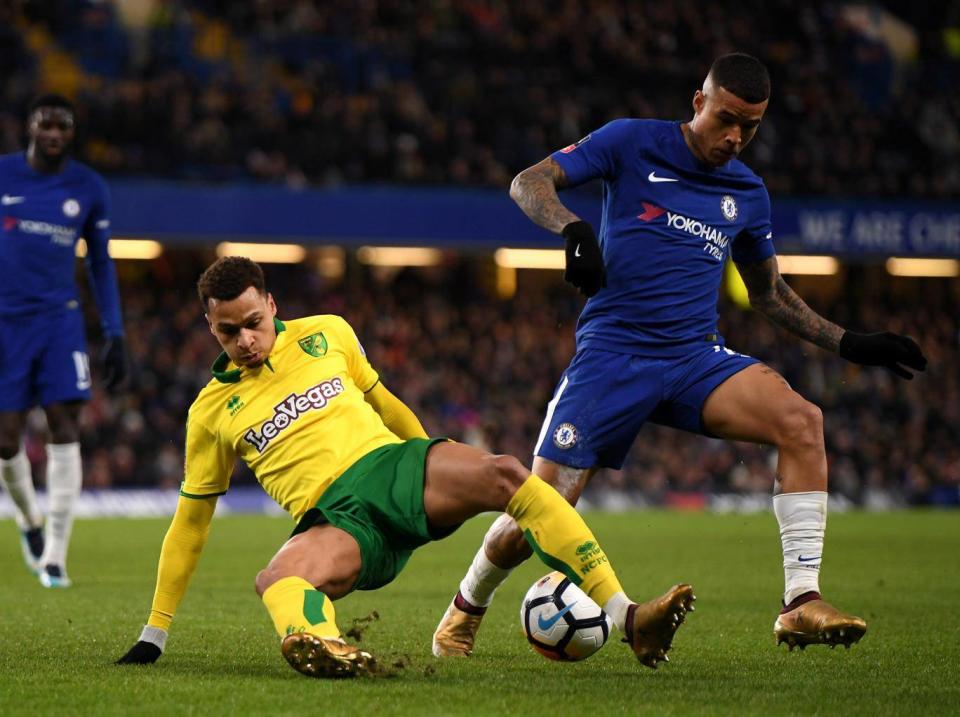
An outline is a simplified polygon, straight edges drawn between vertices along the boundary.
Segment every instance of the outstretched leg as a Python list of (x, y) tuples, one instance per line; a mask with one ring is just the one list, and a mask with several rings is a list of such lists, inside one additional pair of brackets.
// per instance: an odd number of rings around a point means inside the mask
[(675, 632), (695, 598), (689, 585), (676, 586), (666, 597), (660, 609), (656, 610), (657, 630), (648, 630), (649, 625), (635, 618), (639, 609), (624, 593), (604, 551), (581, 517), (560, 494), (510, 456), (492, 456), (469, 446), (449, 443), (435, 445), (428, 456), (423, 505), (430, 522), (439, 527), (455, 525), (480, 512), (491, 510), (503, 510), (514, 519), (533, 551), (548, 566), (565, 574), (606, 611), (627, 639), (638, 658), (645, 664), (652, 667), (665, 658)]
[[(510, 515), (504, 514), (497, 518), (488, 530), (458, 590), (433, 634), (432, 649), (436, 656), (468, 656), (472, 653), (483, 615), (492, 602), (495, 591), (507, 578), (512, 570), (530, 557), (533, 552), (516, 522)], [(585, 486), (596, 470), (564, 466), (536, 456), (533, 465), (533, 473), (552, 486), (572, 505), (576, 504)]]
[(859, 640), (866, 631), (866, 623), (860, 618), (840, 612), (820, 598), (819, 576), (822, 559), (827, 509), (827, 465), (823, 434), (823, 422), (821, 410), (794, 392), (783, 378), (769, 367), (757, 364), (735, 374), (718, 386), (703, 405), (702, 416), (704, 427), (711, 433), (723, 438), (775, 445), (779, 448), (778, 475), (773, 502), (781, 536), (785, 582), (783, 608), (774, 628), (776, 640), (793, 646), (819, 643), (848, 645)]

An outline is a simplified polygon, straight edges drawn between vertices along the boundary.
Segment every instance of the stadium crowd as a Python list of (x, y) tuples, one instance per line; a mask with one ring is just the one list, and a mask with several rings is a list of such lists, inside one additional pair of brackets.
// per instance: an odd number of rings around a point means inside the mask
[[(78, 100), (78, 156), (111, 177), (131, 175), (207, 181), (265, 181), (297, 186), (368, 182), (506, 186), (515, 172), (617, 116), (688, 118), (691, 95), (715, 54), (735, 49), (755, 53), (770, 66), (775, 91), (762, 129), (745, 158), (776, 194), (944, 199), (960, 194), (960, 106), (954, 79), (960, 75), (960, 3), (875, 3), (869, 12), (854, 4), (745, 0), (735, 13), (694, 0), (518, 3), (477, 0), (323, 0), (125, 0), (14, 0), (0, 4), (0, 154), (23, 148), (23, 110), (38, 88), (55, 87)], [(404, 273), (389, 284), (354, 266), (345, 283), (328, 287), (305, 267), (269, 269), (283, 317), (333, 311), (354, 324), (383, 380), (418, 412), (431, 434), (450, 435), (528, 460), (555, 383), (573, 352), (573, 329), (580, 303), (568, 286), (523, 286), (511, 302), (494, 299), (469, 261), (437, 273)], [(956, 286), (934, 281), (894, 295), (865, 279), (817, 310), (852, 329), (900, 331), (918, 337), (932, 365), (920, 380), (905, 383), (880, 370), (862, 370), (772, 328), (761, 318), (726, 304), (720, 323), (731, 347), (770, 362), (797, 389), (824, 409), (833, 490), (858, 503), (894, 500), (918, 504), (955, 501), (960, 487), (960, 390)], [(217, 353), (191, 289), (203, 262), (166, 256), (150, 264), (123, 264), (124, 311), (134, 372), (128, 392), (111, 401), (98, 391), (83, 415), (84, 480), (88, 487), (176, 486), (182, 475), (183, 420)], [(656, 502), (703, 491), (770, 492), (776, 457), (770, 449), (697, 437), (651, 425), (644, 429), (623, 471), (605, 471), (593, 485)], [(41, 419), (35, 413), (27, 449), (38, 473), (44, 459)]]
[(0, 152), (19, 148), (22, 113), (32, 91), (58, 72), (57, 85), (70, 84), (82, 110), (80, 156), (104, 172), (208, 180), (256, 179), (297, 186), (365, 182), (393, 182), (505, 186), (515, 172), (615, 117), (688, 118), (692, 93), (716, 53), (737, 49), (759, 55), (770, 67), (775, 91), (764, 126), (746, 160), (764, 177), (772, 193), (947, 198), (960, 193), (960, 108), (954, 82), (960, 71), (960, 3), (794, 3), (787, 0), (739, 2), (735, 14), (720, 4), (692, 0), (532, 3), (483, 1), (331, 0), (127, 0), (123, 4), (77, 0), (19, 0), (0, 4), (0, 68), (6, 80), (0, 101)]
[[(354, 267), (343, 284), (327, 287), (309, 267), (268, 266), (268, 283), (277, 298), (281, 318), (328, 312), (344, 315), (353, 325), (386, 385), (410, 405), (432, 435), (445, 435), (530, 460), (546, 405), (573, 350), (573, 330), (581, 299), (563, 283), (523, 282), (513, 300), (496, 300), (483, 289), (477, 264), (470, 262), (431, 272), (406, 271), (386, 284), (368, 270)], [(861, 369), (777, 330), (756, 314), (724, 303), (720, 322), (730, 347), (769, 362), (799, 391), (824, 409), (832, 490), (855, 502), (881, 506), (885, 500), (918, 504), (955, 502), (960, 488), (960, 378), (955, 369), (960, 358), (960, 323), (956, 314), (957, 288), (945, 281), (914, 282), (892, 293), (888, 281), (848, 280), (846, 292), (827, 303), (810, 300), (821, 312), (854, 329), (888, 329), (916, 336), (930, 360), (929, 370), (915, 381), (901, 381), (882, 369)], [(185, 414), (197, 391), (210, 380), (209, 367), (218, 352), (192, 288), (203, 262), (166, 255), (148, 268), (139, 263), (122, 265), (126, 322), (134, 372), (128, 392), (108, 401), (99, 388), (85, 413), (82, 439), (86, 487), (176, 487), (181, 479)], [(653, 425), (645, 426), (623, 471), (603, 471), (594, 482), (599, 494), (657, 503), (708, 492), (770, 494), (775, 468), (775, 450), (708, 439)], [(44, 456), (37, 424), (28, 440), (28, 451), (38, 473)], [(254, 481), (244, 468), (239, 468), (234, 485)]]

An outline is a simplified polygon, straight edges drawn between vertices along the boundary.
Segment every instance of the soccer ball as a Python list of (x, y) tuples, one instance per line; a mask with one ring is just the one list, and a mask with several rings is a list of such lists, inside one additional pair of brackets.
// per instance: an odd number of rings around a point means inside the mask
[(520, 615), (524, 632), (533, 649), (549, 659), (561, 661), (575, 661), (585, 659), (599, 650), (608, 639), (613, 621), (600, 607), (566, 576), (559, 572), (552, 572), (536, 581), (528, 591), (523, 600)]

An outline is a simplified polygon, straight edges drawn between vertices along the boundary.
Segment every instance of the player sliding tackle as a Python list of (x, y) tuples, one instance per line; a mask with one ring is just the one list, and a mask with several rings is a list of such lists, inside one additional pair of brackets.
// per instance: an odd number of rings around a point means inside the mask
[[(827, 466), (820, 410), (797, 394), (781, 376), (755, 359), (725, 348), (717, 327), (716, 302), (728, 250), (745, 282), (753, 307), (790, 332), (858, 364), (883, 366), (908, 379), (927, 362), (915, 341), (892, 333), (860, 334), (844, 330), (813, 312), (780, 277), (772, 241), (769, 197), (761, 179), (735, 158), (756, 133), (769, 101), (770, 86), (766, 68), (750, 55), (732, 54), (718, 58), (693, 99), (694, 118), (686, 123), (620, 118), (517, 175), (510, 195), (534, 222), (566, 238), (566, 278), (589, 297), (577, 327), (577, 351), (549, 405), (535, 453), (533, 471), (575, 503), (588, 481), (600, 467), (619, 468), (643, 423), (648, 420), (715, 437), (775, 445), (780, 450), (773, 506), (780, 529), (785, 579), (784, 606), (774, 628), (777, 640), (800, 646), (813, 643), (850, 644), (866, 633), (865, 621), (837, 610), (820, 598), (819, 576), (827, 513)], [(530, 554), (520, 528), (506, 515), (493, 524), (434, 636), (433, 649), (438, 656), (470, 655), (482, 616), (497, 586)], [(560, 203), (557, 190), (595, 179), (604, 181), (603, 234), (599, 243), (592, 228)]]
[(497, 456), (445, 439), (429, 439), (414, 414), (382, 385), (348, 324), (340, 316), (324, 315), (281, 322), (259, 266), (245, 258), (218, 259), (199, 279), (198, 290), (211, 331), (224, 350), (213, 366), (213, 378), (193, 402), (187, 421), (185, 475), (176, 512), (162, 546), (152, 610), (138, 642), (118, 661), (122, 664), (155, 662), (164, 649), (168, 630), (204, 546), (218, 497), (227, 491), (236, 456), (247, 462), (268, 494), (298, 521), (294, 533), (256, 578), (256, 587), (280, 637), (282, 654), (295, 669), (310, 676), (348, 676), (370, 672), (375, 662), (369, 653), (343, 641), (335, 617), (334, 601), (355, 590), (373, 590), (393, 581), (417, 547), (449, 535), (465, 520), (487, 510), (504, 511), (516, 522), (531, 547), (547, 565), (566, 574), (609, 613), (639, 659), (648, 666), (665, 659), (674, 634), (695, 599), (689, 585), (677, 585), (660, 598), (639, 605), (627, 599), (602, 548), (582, 557), (577, 547), (597, 541), (583, 521), (561, 495), (510, 456)]

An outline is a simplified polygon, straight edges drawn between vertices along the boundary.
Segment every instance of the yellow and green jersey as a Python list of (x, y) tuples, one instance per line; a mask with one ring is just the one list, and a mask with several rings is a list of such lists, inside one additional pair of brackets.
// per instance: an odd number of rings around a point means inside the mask
[(238, 368), (222, 353), (213, 366), (213, 379), (203, 388), (191, 407), (187, 419), (185, 473), (180, 493), (188, 497), (220, 496), (227, 491), (237, 456), (250, 467), (268, 495), (298, 520), (338, 476), (365, 454), (384, 445), (401, 442), (363, 397), (379, 380), (348, 323), (337, 315), (320, 315), (284, 322), (274, 319), (279, 335), (265, 364), (253, 369)]

